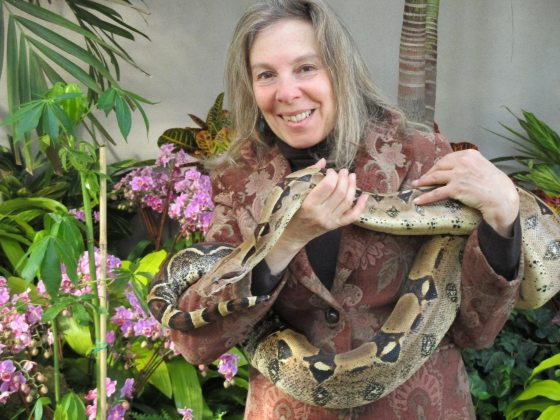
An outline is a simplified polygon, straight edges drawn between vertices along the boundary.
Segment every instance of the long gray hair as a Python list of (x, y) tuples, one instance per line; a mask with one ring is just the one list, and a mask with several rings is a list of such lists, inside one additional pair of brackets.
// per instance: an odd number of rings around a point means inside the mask
[(382, 98), (371, 80), (366, 66), (349, 32), (337, 15), (321, 0), (262, 0), (249, 7), (241, 18), (237, 25), (227, 54), (226, 75), (226, 92), (229, 103), (235, 136), (225, 161), (235, 162), (239, 159), (240, 148), (247, 139), (254, 142), (257, 155), (259, 158), (270, 149), (270, 143), (259, 129), (259, 112), (253, 92), (250, 64), (250, 52), (258, 32), (282, 19), (300, 19), (312, 24), (319, 47), (319, 52), (329, 72), (336, 100), (337, 112), (335, 127), (328, 137), (331, 153), (329, 159), (337, 168), (350, 167), (363, 141), (366, 128), (383, 119), (387, 109), (400, 113)]

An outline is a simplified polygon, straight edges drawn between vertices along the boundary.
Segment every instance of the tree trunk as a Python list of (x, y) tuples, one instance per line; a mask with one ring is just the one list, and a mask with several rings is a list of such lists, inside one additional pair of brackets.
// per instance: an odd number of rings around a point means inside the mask
[(426, 24), (426, 69), (425, 92), (425, 106), (426, 110), (425, 119), (425, 123), (431, 127), (434, 125), (434, 121), (436, 94), (437, 60), (437, 48), (438, 32), (437, 28), (439, 9), (439, 0), (428, 0)]
[(439, 0), (405, 0), (401, 36), (399, 60), (399, 76), (398, 103), (410, 120), (433, 127), (436, 92), (437, 36), (437, 27), (439, 7)]
[(426, 41), (426, 13), (427, 7), (426, 0), (405, 0), (400, 44), (399, 65), (399, 76), (398, 103), (410, 120), (417, 122), (424, 122), (425, 118), (425, 87), (426, 53), (425, 49)]

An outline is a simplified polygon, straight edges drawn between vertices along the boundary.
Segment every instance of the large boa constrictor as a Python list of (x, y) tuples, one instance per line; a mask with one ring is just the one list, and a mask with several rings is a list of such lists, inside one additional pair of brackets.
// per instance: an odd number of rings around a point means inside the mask
[[(326, 353), (309, 342), (306, 337), (290, 329), (272, 317), (267, 317), (258, 324), (245, 343), (245, 349), (251, 364), (286, 393), (303, 402), (331, 408), (348, 408), (367, 404), (386, 395), (408, 379), (433, 352), (453, 322), (460, 303), (460, 271), (462, 252), (468, 235), (481, 221), (480, 213), (456, 201), (448, 200), (420, 207), (411, 202), (422, 190), (408, 190), (393, 194), (369, 194), (367, 207), (357, 224), (367, 229), (398, 235), (436, 235), (424, 244), (417, 255), (392, 314), (370, 341), (353, 350), (339, 354)], [(273, 190), (267, 200), (254, 235), (235, 248), (224, 244), (200, 244), (179, 252), (166, 263), (151, 286), (148, 301), (149, 309), (164, 326), (185, 331), (204, 326), (218, 318), (267, 300), (269, 296), (255, 296), (236, 299), (192, 312), (183, 312), (177, 308), (178, 297), (195, 281), (201, 282), (202, 290), (209, 296), (247, 276), (255, 265), (262, 260), (274, 245), (308, 193), (324, 177), (320, 170), (311, 168), (292, 173)], [(560, 290), (560, 218), (538, 198), (519, 188), (524, 260), (524, 272), (517, 308), (539, 308)]]

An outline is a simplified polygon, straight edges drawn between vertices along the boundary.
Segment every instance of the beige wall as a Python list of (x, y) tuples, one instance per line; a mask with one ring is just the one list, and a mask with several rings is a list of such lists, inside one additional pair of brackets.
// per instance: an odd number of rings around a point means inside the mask
[[(501, 130), (499, 122), (515, 125), (514, 120), (502, 106), (507, 106), (516, 112), (524, 109), (533, 111), (560, 132), (560, 0), (441, 0), (440, 13), (436, 119), (443, 133), (452, 140), (468, 139), (478, 144), (487, 157), (508, 152), (508, 146), (484, 129)], [(236, 21), (251, 0), (145, 0), (151, 14), (145, 21), (133, 13), (130, 18), (138, 28), (150, 36), (151, 42), (139, 38), (128, 46), (130, 54), (152, 76), (148, 77), (131, 68), (123, 68), (122, 85), (127, 88), (159, 103), (146, 109), (152, 124), (147, 135), (138, 114), (128, 144), (122, 143), (113, 150), (113, 159), (154, 157), (157, 152), (157, 138), (166, 128), (193, 125), (186, 113), (192, 113), (204, 118), (215, 97), (223, 88), (223, 66), (226, 46)], [(398, 50), (404, 0), (327, 0), (350, 27), (378, 86), (390, 100), (396, 101), (398, 70)]]

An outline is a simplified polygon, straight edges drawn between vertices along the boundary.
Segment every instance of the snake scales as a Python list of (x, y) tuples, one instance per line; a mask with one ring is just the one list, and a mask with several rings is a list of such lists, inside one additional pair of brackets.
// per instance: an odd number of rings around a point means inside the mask
[[(326, 353), (309, 342), (306, 337), (290, 329), (271, 316), (265, 318), (253, 330), (244, 345), (251, 364), (286, 393), (303, 402), (330, 408), (348, 408), (366, 404), (385, 396), (409, 378), (433, 352), (453, 322), (460, 303), (460, 264), (466, 237), (479, 223), (481, 218), (478, 212), (451, 199), (420, 207), (411, 202), (423, 190), (408, 190), (392, 194), (369, 194), (366, 210), (356, 224), (368, 229), (398, 235), (435, 235), (422, 246), (402, 287), (401, 295), (391, 315), (370, 341), (353, 350), (339, 354)], [(235, 299), (192, 312), (181, 312), (176, 306), (180, 296), (195, 281), (200, 282), (202, 294), (209, 296), (249, 274), (254, 266), (263, 259), (276, 242), (307, 194), (323, 177), (321, 170), (309, 168), (290, 174), (269, 195), (254, 234), (237, 247), (213, 243), (197, 244), (174, 255), (162, 268), (150, 288), (148, 306), (156, 318), (165, 326), (184, 331), (204, 326), (218, 318), (268, 300), (268, 295)], [(524, 272), (517, 308), (539, 308), (555, 295), (560, 288), (560, 218), (539, 199), (519, 188), (524, 260)]]

